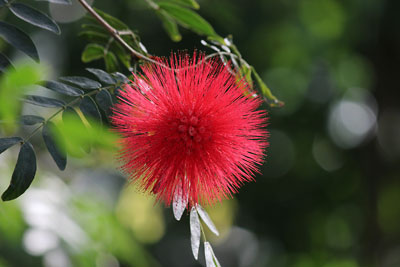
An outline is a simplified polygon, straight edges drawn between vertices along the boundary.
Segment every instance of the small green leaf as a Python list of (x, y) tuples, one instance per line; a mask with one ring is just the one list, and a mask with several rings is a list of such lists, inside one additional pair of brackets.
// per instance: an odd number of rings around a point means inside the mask
[(85, 63), (87, 63), (97, 59), (103, 58), (104, 56), (104, 47), (97, 44), (94, 44), (92, 43), (87, 45), (82, 53), (81, 60)]
[(119, 43), (115, 42), (112, 45), (110, 50), (113, 51), (118, 58), (124, 66), (128, 69), (132, 68), (131, 67), (131, 55), (124, 50), (124, 49)]
[(111, 95), (107, 90), (101, 90), (96, 96), (96, 100), (100, 108), (104, 111), (108, 118), (112, 113), (111, 108), (113, 105), (113, 103)]
[(118, 19), (96, 8), (93, 9), (105, 20), (114, 28), (118, 30), (128, 30), (129, 28), (127, 25)]
[(117, 70), (118, 68), (118, 64), (117, 59), (114, 53), (109, 51), (104, 57), (105, 65), (107, 72), (112, 72)]
[(181, 5), (190, 7), (195, 9), (199, 9), (200, 7), (198, 3), (194, 0), (168, 0), (168, 2), (169, 2)]
[(22, 138), (18, 137), (11, 137), (7, 138), (0, 138), (0, 154), (2, 153), (9, 148), (17, 143), (21, 142), (22, 140)]
[(182, 38), (181, 34), (179, 32), (178, 27), (175, 21), (166, 11), (162, 10), (157, 10), (156, 12), (163, 24), (163, 26), (165, 30), (171, 39), (172, 41), (179, 42)]
[(90, 68), (86, 68), (86, 70), (90, 72), (96, 76), (100, 81), (106, 84), (114, 85), (118, 82), (108, 73), (100, 69)]
[(69, 77), (64, 77), (58, 78), (61, 80), (75, 85), (81, 88), (91, 90), (101, 88), (101, 84), (98, 82), (88, 78), (79, 76), (67, 76)]
[(51, 81), (44, 81), (40, 82), (43, 83), (43, 86), (51, 90), (65, 95), (74, 96), (79, 96), (84, 94), (84, 91), (75, 87), (61, 83), (62, 82), (53, 81), (49, 80)]
[(86, 128), (83, 124), (79, 117), (68, 112), (69, 113), (63, 114), (63, 122), (58, 125), (60, 131), (68, 138), (66, 139), (67, 143), (68, 153), (79, 153), (84, 149), (86, 149), (90, 143), (93, 147), (97, 147), (113, 151), (116, 148), (115, 143), (117, 139), (115, 134), (110, 131), (106, 127), (102, 127), (100, 124), (95, 121), (89, 120), (91, 127)]
[(35, 176), (37, 166), (36, 165), (36, 156), (34, 150), (32, 146), (29, 142), (25, 142), (21, 147), (18, 157), (17, 161), (11, 180), (10, 184), (6, 191), (2, 195), (2, 200), (7, 201), (12, 200), (18, 197), (22, 194), (28, 189), (32, 182)]
[(128, 83), (129, 81), (128, 77), (125, 77), (127, 76), (119, 72), (114, 72), (113, 74), (112, 72), (113, 77), (118, 81), (116, 82), (123, 83)]
[(82, 100), (79, 106), (80, 109), (87, 119), (88, 121), (90, 120), (94, 120), (101, 124), (101, 120), (102, 120), (101, 114), (94, 100), (89, 96), (85, 96)]
[(106, 44), (110, 38), (106, 33), (104, 33), (93, 31), (83, 31), (78, 34), (78, 35), (84, 38), (90, 42), (97, 43), (102, 43)]
[(46, 97), (33, 95), (26, 95), (25, 99), (23, 100), (27, 103), (39, 106), (52, 108), (55, 107), (62, 107), (66, 105), (66, 104), (64, 101)]
[[(73, 140), (82, 136), (88, 136), (88, 130), (82, 121), (79, 115), (73, 107), (67, 107), (62, 114), (62, 124), (58, 124), (58, 128), (59, 128), (63, 135), (61, 140), (58, 140), (56, 135), (56, 141), (62, 145), (65, 141), (67, 152), (67, 154), (77, 157), (83, 157), (85, 153), (90, 153), (91, 149), (91, 142), (89, 141), (85, 143), (79, 144)], [(70, 133), (65, 131), (65, 127), (71, 130)], [(74, 130), (69, 126), (73, 123)], [(67, 136), (66, 140), (63, 136)]]
[(43, 139), (48, 150), (53, 159), (60, 170), (64, 170), (66, 166), (67, 161), (67, 157), (65, 147), (65, 141), (62, 134), (59, 130), (55, 125), (55, 124), (51, 122), (47, 122), (43, 127), (42, 133)]
[[(86, 31), (90, 31), (102, 33), (107, 35), (107, 30), (103, 28), (103, 27), (98, 24), (94, 24), (90, 23), (91, 24), (83, 24), (81, 25), (82, 29), (85, 29)], [(93, 21), (94, 22), (98, 23), (97, 22), (94, 18)], [(89, 19), (92, 19), (90, 16)]]
[(199, 34), (213, 37), (218, 36), (212, 27), (208, 22), (195, 12), (187, 8), (182, 7), (178, 5), (169, 2), (163, 1), (158, 3), (159, 7), (164, 10), (182, 26), (190, 29)]
[(4, 72), (7, 68), (13, 68), (13, 67), (10, 61), (4, 54), (0, 53), (0, 71)]
[(284, 102), (281, 101), (276, 98), (272, 93), (270, 89), (264, 82), (254, 68), (251, 69), (257, 83), (260, 88), (261, 92), (266, 98), (268, 100), (268, 104), (272, 107), (282, 107), (284, 106)]
[(39, 116), (33, 115), (22, 115), (20, 118), (20, 123), (24, 125), (33, 125), (37, 124), (42, 123), (44, 122), (44, 118)]
[(56, 22), (45, 14), (40, 11), (33, 8), (27, 5), (20, 3), (13, 3), (10, 5), (10, 9), (14, 15), (27, 22), (41, 28), (48, 30), (57, 34), (61, 33), (60, 29)]
[(38, 62), (39, 62), (39, 58), (37, 50), (32, 40), (26, 33), (14, 26), (10, 24), (0, 21), (0, 35), (2, 38), (13, 46), (32, 58), (33, 59)]

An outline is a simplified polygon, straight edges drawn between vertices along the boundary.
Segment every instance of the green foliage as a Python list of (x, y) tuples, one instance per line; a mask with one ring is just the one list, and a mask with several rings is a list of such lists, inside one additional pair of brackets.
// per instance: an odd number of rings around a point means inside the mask
[(6, 41), (13, 46), (32, 58), (33, 59), (39, 62), (39, 58), (37, 50), (31, 38), (24, 32), (18, 28), (12, 25), (5, 22), (0, 21), (0, 36)]
[(12, 200), (18, 197), (26, 191), (32, 182), (35, 176), (37, 166), (36, 165), (36, 156), (32, 146), (28, 141), (22, 144), (14, 171), (12, 175), (11, 181), (9, 186), (5, 192), (3, 193), (1, 197), (3, 201), (7, 201)]
[[(42, 129), (42, 136), (47, 149), (60, 170), (64, 170), (66, 166), (67, 162), (66, 147), (64, 137), (60, 131), (55, 124), (49, 121), (50, 122), (46, 122)], [(56, 138), (58, 142), (56, 144)]]
[(158, 15), (162, 22), (164, 28), (170, 37), (172, 41), (179, 42), (182, 38), (181, 34), (179, 32), (177, 24), (175, 21), (166, 11), (162, 10), (156, 10), (157, 15)]
[(44, 118), (40, 116), (34, 115), (22, 115), (21, 117), (20, 115), (19, 122), (23, 125), (34, 125), (45, 122), (44, 121)]
[(0, 154), (2, 153), (9, 148), (14, 145), (23, 141), (22, 138), (18, 137), (12, 137), (8, 138), (1, 138), (0, 141)]
[(104, 57), (104, 47), (100, 45), (91, 43), (87, 45), (82, 53), (82, 54), (81, 58), (84, 63), (86, 63), (90, 62), (94, 60), (100, 59)]
[(73, 84), (80, 87), (80, 88), (88, 90), (92, 90), (97, 89), (101, 87), (101, 84), (98, 82), (88, 78), (79, 76), (69, 76), (67, 77), (60, 77), (59, 79), (66, 82)]
[[(70, 113), (63, 114), (63, 121), (56, 124), (62, 134), (65, 138), (66, 145), (68, 153), (75, 155), (82, 155), (82, 148), (87, 147), (88, 143), (94, 148), (99, 148), (111, 151), (114, 151), (117, 136), (106, 128), (104, 127), (97, 121), (92, 120), (90, 117), (86, 117), (90, 124), (90, 127), (86, 127), (82, 122), (80, 118)], [(59, 144), (62, 145), (64, 141), (64, 137), (57, 137), (56, 135), (56, 139)]]
[(46, 88), (59, 93), (62, 94), (70, 96), (79, 96), (84, 94), (84, 91), (75, 87), (55, 81), (42, 81), (43, 86), (46, 87)]
[(1, 53), (0, 54), (0, 72), (1, 72), (5, 71), (8, 67), (13, 68), (13, 66), (12, 66), (10, 61), (6, 56)]
[(80, 109), (85, 116), (88, 121), (90, 121), (90, 123), (95, 121), (97, 123), (102, 124), (102, 119), (101, 114), (99, 110), (95, 101), (89, 96), (85, 96), (82, 100), (79, 106)]
[(64, 101), (52, 98), (40, 96), (32, 95), (25, 95), (24, 102), (34, 105), (41, 106), (41, 107), (54, 108), (61, 107), (65, 106), (66, 103)]
[(13, 131), (15, 128), (15, 122), (16, 118), (20, 111), (21, 104), (20, 97), (25, 94), (29, 91), (29, 86), (36, 83), (43, 78), (43, 73), (41, 69), (36, 66), (28, 64), (19, 65), (16, 69), (10, 69), (0, 77), (0, 118), (3, 122), (3, 127), (8, 131)]
[(35, 9), (27, 5), (19, 3), (11, 3), (10, 5), (10, 9), (14, 15), (15, 15), (21, 19), (31, 24), (50, 31), (57, 34), (60, 34), (61, 32), (59, 27), (55, 21), (42, 12)]
[(169, 1), (158, 1), (158, 7), (165, 12), (179, 24), (184, 27), (190, 29), (199, 34), (211, 37), (218, 37), (218, 36), (211, 25), (208, 22), (195, 12), (189, 9), (173, 3)]
[[(131, 69), (132, 55), (123, 48), (121, 44), (117, 43), (103, 27), (99, 27), (99, 25), (93, 24), (98, 22), (89, 16), (88, 18), (92, 23), (82, 25), (83, 30), (79, 35), (90, 42), (85, 48), (82, 54), (82, 61), (87, 63), (95, 60), (104, 59), (105, 69), (109, 72), (119, 71), (119, 62), (127, 69)], [(101, 10), (95, 9), (96, 12), (112, 27), (116, 30), (118, 35), (130, 46), (141, 53), (146, 54), (146, 51), (143, 50), (143, 45), (140, 44), (140, 40), (136, 33), (129, 29), (127, 25), (120, 20), (112, 16)]]

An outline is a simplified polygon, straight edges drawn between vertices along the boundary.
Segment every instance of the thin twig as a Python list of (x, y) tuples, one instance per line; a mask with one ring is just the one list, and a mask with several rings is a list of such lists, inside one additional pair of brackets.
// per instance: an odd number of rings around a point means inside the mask
[(85, 0), (78, 0), (83, 7), (105, 28), (113, 37), (117, 41), (126, 49), (130, 52), (132, 56), (138, 59), (143, 59), (147, 61), (151, 62), (155, 64), (164, 66), (165, 65), (161, 63), (148, 57), (147, 56), (140, 53), (131, 47), (120, 35), (118, 31), (114, 28), (95, 11)]

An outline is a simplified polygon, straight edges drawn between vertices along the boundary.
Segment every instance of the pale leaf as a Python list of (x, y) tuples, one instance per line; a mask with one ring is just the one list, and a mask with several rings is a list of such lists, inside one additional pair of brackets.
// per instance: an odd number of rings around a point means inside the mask
[(200, 234), (201, 236), (200, 222), (198, 214), (195, 207), (192, 207), (190, 214), (190, 222), (191, 240), (191, 244), (192, 250), (194, 257), (197, 261), (198, 258), (198, 255), (200, 243)]
[(196, 209), (198, 213), (203, 221), (207, 226), (215, 235), (219, 236), (219, 233), (216, 227), (209, 216), (207, 212), (198, 204), (196, 205)]
[(187, 205), (188, 201), (188, 195), (184, 196), (183, 197), (183, 192), (181, 184), (176, 188), (173, 201), (173, 212), (175, 219), (179, 221), (180, 220)]

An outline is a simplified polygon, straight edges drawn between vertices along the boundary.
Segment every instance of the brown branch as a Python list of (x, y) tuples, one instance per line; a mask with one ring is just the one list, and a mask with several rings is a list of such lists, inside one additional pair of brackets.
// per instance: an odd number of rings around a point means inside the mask
[(131, 47), (120, 35), (118, 31), (114, 28), (95, 11), (85, 0), (78, 0), (81, 5), (103, 26), (111, 35), (114, 39), (120, 43), (123, 47), (129, 51), (134, 58), (141, 59), (151, 62), (155, 64), (164, 66), (163, 64), (144, 55), (140, 53)]

